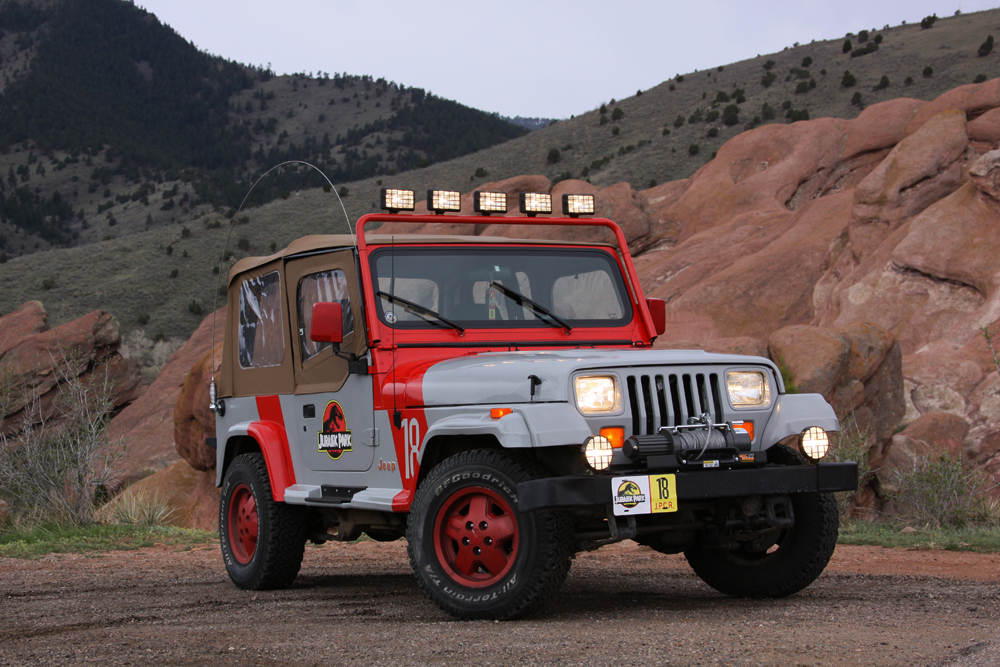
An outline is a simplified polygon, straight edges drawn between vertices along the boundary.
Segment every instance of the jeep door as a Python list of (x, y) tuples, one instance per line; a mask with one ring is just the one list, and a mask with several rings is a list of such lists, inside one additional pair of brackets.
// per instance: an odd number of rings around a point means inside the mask
[[(295, 432), (300, 460), (312, 471), (362, 472), (370, 468), (374, 458), (374, 417), (372, 377), (366, 373), (350, 373), (347, 356), (353, 354), (363, 357), (367, 351), (362, 309), (353, 248), (290, 259), (286, 266), (286, 285), (290, 314), (295, 386), (293, 397)], [(318, 302), (340, 302), (343, 312), (343, 341), (339, 347), (339, 357), (332, 344), (313, 342), (309, 336), (313, 304)], [(292, 447), (293, 436), (290, 432), (289, 440)]]

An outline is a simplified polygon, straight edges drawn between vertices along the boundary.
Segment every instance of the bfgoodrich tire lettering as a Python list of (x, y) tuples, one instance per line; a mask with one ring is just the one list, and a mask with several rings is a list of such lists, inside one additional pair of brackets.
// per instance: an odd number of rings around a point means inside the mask
[(239, 588), (250, 590), (276, 589), (289, 586), (295, 579), (301, 566), (306, 538), (306, 518), (302, 510), (273, 500), (267, 471), (263, 456), (258, 453), (239, 455), (229, 467), (223, 481), (219, 515), (220, 539), (223, 558), (230, 577)]
[(459, 454), (444, 461), (431, 472), (418, 488), (408, 521), (407, 549), (413, 571), (422, 589), (440, 608), (461, 619), (505, 620), (526, 614), (549, 600), (562, 584), (568, 572), (573, 551), (574, 537), (572, 520), (561, 512), (517, 512), (516, 488), (519, 483), (542, 475), (530, 462), (516, 460), (504, 452), (489, 450), (476, 450)]
[(777, 549), (770, 552), (751, 553), (743, 549), (727, 551), (694, 548), (685, 552), (686, 558), (697, 575), (707, 584), (726, 595), (753, 598), (782, 597), (796, 593), (811, 584), (822, 572), (828, 563), (836, 545), (839, 527), (839, 516), (836, 502), (833, 494), (805, 493), (791, 496), (795, 523), (778, 538)]

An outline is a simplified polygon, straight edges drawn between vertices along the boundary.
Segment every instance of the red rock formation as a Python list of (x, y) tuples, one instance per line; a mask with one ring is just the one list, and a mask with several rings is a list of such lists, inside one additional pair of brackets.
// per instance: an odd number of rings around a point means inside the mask
[[(197, 360), (208, 354), (212, 339), (212, 315), (208, 315), (188, 341), (172, 355), (155, 380), (141, 397), (112, 420), (111, 431), (114, 436), (124, 436), (129, 443), (128, 455), (119, 465), (123, 471), (126, 481), (137, 479), (152, 470), (157, 470), (177, 460), (179, 448), (175, 448), (174, 442), (176, 405), (190, 371)], [(217, 355), (221, 355), (221, 350), (226, 318), (225, 307), (216, 312), (215, 335)]]
[(136, 364), (123, 358), (118, 352), (121, 341), (117, 320), (105, 311), (96, 311), (52, 329), (47, 329), (46, 314), (40, 302), (30, 301), (13, 313), (0, 317), (0, 369), (5, 375), (4, 381), (10, 392), (0, 428), (4, 434), (14, 433), (24, 426), (25, 407), (37, 401), (40, 410), (34, 415), (58, 422), (59, 416), (59, 398), (63, 383), (78, 377), (85, 382), (103, 382), (106, 377), (111, 387), (111, 402), (115, 408), (125, 406), (136, 398), (146, 386)]

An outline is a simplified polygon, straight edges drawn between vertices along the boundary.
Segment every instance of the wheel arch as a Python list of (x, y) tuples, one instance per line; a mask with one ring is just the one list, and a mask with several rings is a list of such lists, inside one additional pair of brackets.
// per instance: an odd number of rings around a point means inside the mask
[(422, 448), (422, 452), (417, 484), (423, 481), (427, 474), (443, 461), (462, 452), (483, 449), (489, 449), (500, 450), (504, 448), (498, 439), (494, 434), (439, 433), (430, 437)]

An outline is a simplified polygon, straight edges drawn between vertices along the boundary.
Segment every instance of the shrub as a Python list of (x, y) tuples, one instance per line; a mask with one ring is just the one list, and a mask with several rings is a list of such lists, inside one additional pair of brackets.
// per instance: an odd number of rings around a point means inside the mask
[(984, 42), (978, 49), (977, 54), (980, 57), (984, 57), (988, 55), (992, 52), (994, 40), (993, 36), (989, 35)]
[(714, 110), (709, 111), (705, 118), (705, 122), (713, 122), (717, 120), (720, 116), (720, 111), (712, 109)]
[(478, 167), (474, 173), (474, 178), (483, 178), (488, 176), (488, 171), (483, 167)]
[(179, 274), (179, 269), (175, 268), (170, 271), (170, 278), (177, 278)]
[(684, 81), (684, 76), (682, 75), (677, 75), (675, 78), (675, 80), (679, 83)]
[(241, 237), (237, 243), (237, 247), (244, 252), (249, 251), (251, 244), (250, 240), (246, 237)]
[(44, 278), (41, 285), (43, 290), (48, 291), (56, 287), (57, 285), (55, 278)]
[(624, 118), (625, 114), (623, 110), (619, 107), (615, 107), (611, 115), (611, 121), (618, 121)]
[(612, 136), (616, 136), (620, 133), (620, 129), (617, 125), (612, 128)]
[(683, 115), (679, 115), (675, 120), (673, 124), (674, 128), (679, 128), (683, 126), (685, 124), (686, 120), (684, 116)]
[(694, 156), (698, 154), (700, 152), (700, 148), (698, 144), (691, 144), (688, 149), (688, 152), (690, 156)]
[(606, 105), (602, 103), (601, 107), (600, 107), (599, 112), (602, 116), (603, 115), (607, 113), (607, 107)]
[(854, 93), (851, 100), (852, 105), (858, 106), (863, 108), (862, 95), (860, 91)]
[(849, 71), (845, 70), (841, 83), (842, 87), (853, 87), (856, 83), (856, 77), (852, 74)]
[(844, 43), (842, 48), (842, 52), (846, 54), (852, 51), (853, 46), (850, 39), (846, 39)]
[(112, 501), (102, 510), (101, 515), (110, 523), (143, 526), (162, 526), (172, 518), (177, 510), (156, 493), (137, 492), (123, 494)]
[(197, 316), (202, 316), (204, 312), (203, 308), (196, 300), (192, 299), (187, 306), (188, 312)]
[(845, 515), (851, 507), (851, 503), (857, 493), (863, 492), (865, 488), (874, 478), (878, 470), (871, 467), (869, 454), (872, 443), (871, 434), (868, 429), (861, 429), (852, 415), (843, 422), (840, 432), (831, 435), (828, 459), (833, 462), (856, 462), (858, 466), (858, 492), (841, 492), (836, 494), (838, 505), (841, 515)]
[(664, 127), (662, 131), (662, 135), (665, 136), (669, 135), (670, 134), (670, 130), (668, 128)]
[(186, 239), (191, 237), (191, 233), (190, 229), (185, 226), (183, 226), (181, 232), (181, 237)]
[(688, 117), (688, 123), (693, 124), (699, 122), (703, 119), (703, 115), (701, 109), (696, 109), (696, 111)]
[(883, 40), (883, 35), (879, 34), (874, 37), (874, 42), (877, 44), (881, 44)]
[(802, 59), (801, 66), (802, 68), (806, 68), (810, 67), (813, 61), (812, 57), (808, 56)]
[(810, 89), (809, 82), (802, 81), (797, 84), (795, 91), (796, 94), (807, 93)]
[(916, 457), (909, 468), (898, 469), (890, 476), (888, 494), (897, 504), (903, 516), (916, 522), (938, 526), (962, 526), (974, 518), (982, 497), (989, 484), (982, 472), (973, 464), (962, 460), (960, 456), (944, 453), (937, 456)]
[(651, 188), (655, 187), (657, 185), (657, 181), (655, 179), (651, 179), (648, 184), (648, 187)]
[(924, 69), (922, 73), (923, 77), (925, 78), (929, 78), (933, 76), (934, 71), (932, 67), (928, 65)]
[(165, 254), (169, 256), (172, 255), (173, 251), (173, 247), (172, 245), (168, 245), (165, 249)]
[(864, 43), (868, 41), (869, 37), (869, 30), (860, 30), (857, 37), (859, 43)]
[(721, 65), (717, 67), (717, 71), (720, 72), (724, 71), (724, 66)]
[(986, 81), (988, 76), (984, 75), (986, 74), (980, 73), (973, 79), (973, 83), (982, 83)]
[(766, 121), (774, 120), (776, 116), (776, 112), (769, 104), (765, 102), (762, 106), (761, 111), (761, 118)]
[(820, 74), (823, 76), (826, 76), (828, 72), (827, 71), (825, 68), (820, 70)]
[(141, 326), (145, 326), (150, 320), (150, 316), (146, 313), (141, 313), (137, 318), (137, 323)]
[(912, 84), (914, 81), (912, 77), (911, 76), (907, 76), (904, 81), (904, 85), (908, 86)]
[(863, 47), (857, 48), (859, 49), (854, 49), (851, 53), (851, 58), (860, 57), (872, 53), (876, 52), (879, 48), (878, 44), (874, 42), (869, 42)]
[(762, 86), (766, 88), (770, 86), (778, 77), (772, 72), (767, 72), (762, 78), (760, 82)]
[(338, 195), (341, 197), (347, 197), (349, 194), (349, 190), (347, 186), (341, 186), (338, 191)]
[(786, 112), (785, 117), (791, 122), (803, 121), (811, 119), (807, 109), (798, 110), (791, 108)]
[[(124, 438), (112, 441), (107, 433), (110, 415), (113, 410), (114, 383), (108, 373), (94, 372), (84, 379), (64, 360), (53, 369), (59, 381), (59, 395), (54, 404), (43, 409), (37, 398), (30, 400), (21, 411), (22, 420), (12, 448), (0, 447), (0, 492), (18, 518), (28, 523), (55, 522), (83, 525), (93, 522), (96, 498), (117, 478), (113, 467), (125, 452)], [(0, 380), (0, 415), (13, 411), (9, 402), (13, 397), (13, 383), (4, 375)]]
[(739, 121), (739, 107), (734, 104), (730, 104), (724, 110), (722, 116), (722, 122), (728, 126), (736, 125)]
[(552, 147), (548, 152), (546, 160), (550, 164), (555, 164), (559, 162), (561, 158), (561, 154), (558, 148)]
[(883, 75), (878, 83), (874, 88), (874, 90), (883, 90), (889, 87), (890, 81), (887, 75)]
[(763, 68), (766, 70), (770, 70), (771, 69), (776, 65), (775, 61), (769, 59), (763, 64)]
[(729, 102), (731, 98), (730, 98), (729, 94), (724, 91), (719, 91), (714, 100), (718, 103), (725, 103)]
[(609, 121), (608, 117), (605, 115), (601, 115), (599, 118), (599, 125), (601, 126), (606, 125)]
[(676, 86), (674, 84), (670, 84), (668, 87), (669, 92), (670, 91), (674, 91), (676, 90)]
[(936, 13), (922, 19), (920, 23), (921, 29), (930, 29), (934, 24), (937, 20)]
[(810, 70), (794, 67), (789, 70), (789, 71), (792, 76), (798, 79), (804, 79), (810, 76)]
[(718, 128), (714, 127), (711, 127), (707, 132), (707, 137), (712, 138), (714, 138), (718, 136), (719, 132)]

